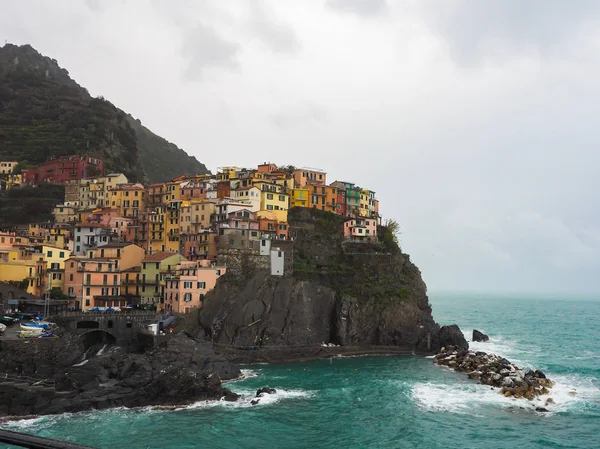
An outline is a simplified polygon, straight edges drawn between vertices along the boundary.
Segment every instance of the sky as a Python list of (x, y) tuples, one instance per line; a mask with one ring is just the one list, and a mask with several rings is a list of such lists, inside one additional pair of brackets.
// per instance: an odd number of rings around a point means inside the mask
[(549, 0), (304, 0), (241, 1), (159, 0), (0, 0), (0, 43), (29, 44), (67, 69), (78, 83), (140, 119), (144, 125), (195, 156), (214, 172), (218, 166), (254, 166), (262, 162), (322, 168), (330, 180), (350, 181), (376, 192), (383, 216), (400, 222), (402, 248), (420, 268), (430, 291), (453, 291), (600, 293), (599, 121), (600, 91), (600, 2)]

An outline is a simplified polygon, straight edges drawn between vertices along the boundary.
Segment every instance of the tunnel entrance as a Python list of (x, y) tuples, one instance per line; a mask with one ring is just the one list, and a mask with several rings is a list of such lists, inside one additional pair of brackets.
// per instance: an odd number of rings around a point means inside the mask
[(102, 345), (106, 344), (111, 345), (115, 345), (117, 342), (115, 337), (110, 333), (103, 330), (93, 330), (86, 333), (81, 336), (86, 351), (90, 348), (98, 345)]

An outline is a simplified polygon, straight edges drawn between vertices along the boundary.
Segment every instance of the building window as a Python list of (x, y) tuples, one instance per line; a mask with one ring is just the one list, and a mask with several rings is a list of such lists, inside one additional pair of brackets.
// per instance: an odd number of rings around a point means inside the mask
[(191, 289), (192, 287), (192, 282), (190, 281), (185, 281), (184, 284), (184, 289)]
[(204, 282), (197, 282), (197, 288), (200, 289), (206, 289), (206, 283)]
[(51, 251), (47, 251), (47, 257), (52, 257), (53, 252)]
[(272, 200), (273, 198), (273, 194), (269, 194), (271, 193), (267, 194), (267, 199)]
[(190, 293), (185, 293), (184, 298), (183, 298), (185, 302), (191, 302), (192, 298), (192, 294)]
[(86, 288), (86, 296), (89, 296), (90, 294), (90, 288), (88, 288), (90, 287)]
[(85, 300), (85, 305), (88, 306), (90, 306), (90, 300), (88, 299)]

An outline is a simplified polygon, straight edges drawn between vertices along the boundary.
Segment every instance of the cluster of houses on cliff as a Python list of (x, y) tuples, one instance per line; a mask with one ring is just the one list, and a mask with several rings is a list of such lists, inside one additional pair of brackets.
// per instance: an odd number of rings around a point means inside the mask
[(138, 306), (154, 307), (163, 312), (186, 313), (202, 305), (204, 297), (228, 269), (222, 255), (228, 252), (254, 252), (270, 259), (271, 275), (284, 275), (281, 245), (294, 238), (288, 222), (288, 210), (293, 207), (313, 208), (347, 217), (343, 225), (344, 237), (350, 241), (376, 241), (379, 219), (379, 204), (374, 192), (349, 182), (336, 181), (328, 184), (324, 170), (309, 168), (279, 167), (271, 163), (260, 164), (256, 168), (220, 167), (215, 174), (177, 177), (171, 181), (147, 186), (131, 182), (121, 173), (104, 174), (102, 160), (84, 156), (70, 156), (56, 159), (18, 175), (10, 172), (17, 162), (0, 162), (6, 188), (18, 188), (19, 184), (37, 185), (43, 182), (65, 185), (65, 199), (53, 209), (54, 222), (48, 223), (31, 223), (17, 230), (0, 231), (0, 282), (19, 282), (28, 293), (38, 297), (51, 292), (63, 299), (65, 306), (71, 309)]

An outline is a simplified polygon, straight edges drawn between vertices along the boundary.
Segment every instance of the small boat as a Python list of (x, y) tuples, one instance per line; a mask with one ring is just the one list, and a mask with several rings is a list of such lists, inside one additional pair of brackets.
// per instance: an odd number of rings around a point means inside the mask
[(11, 325), (15, 323), (19, 322), (19, 318), (15, 318), (10, 316), (3, 316), (1, 317), (0, 318), (0, 323), (3, 324), (7, 325)]
[(56, 326), (54, 323), (52, 323), (44, 321), (31, 321), (29, 322), (21, 322), (20, 327), (21, 325), (21, 330), (40, 331), (47, 331)]
[(24, 324), (26, 323), (21, 323), (20, 328), (21, 332), (36, 334), (40, 334), (43, 332), (47, 330), (43, 327), (33, 326), (29, 324), (31, 323)]

